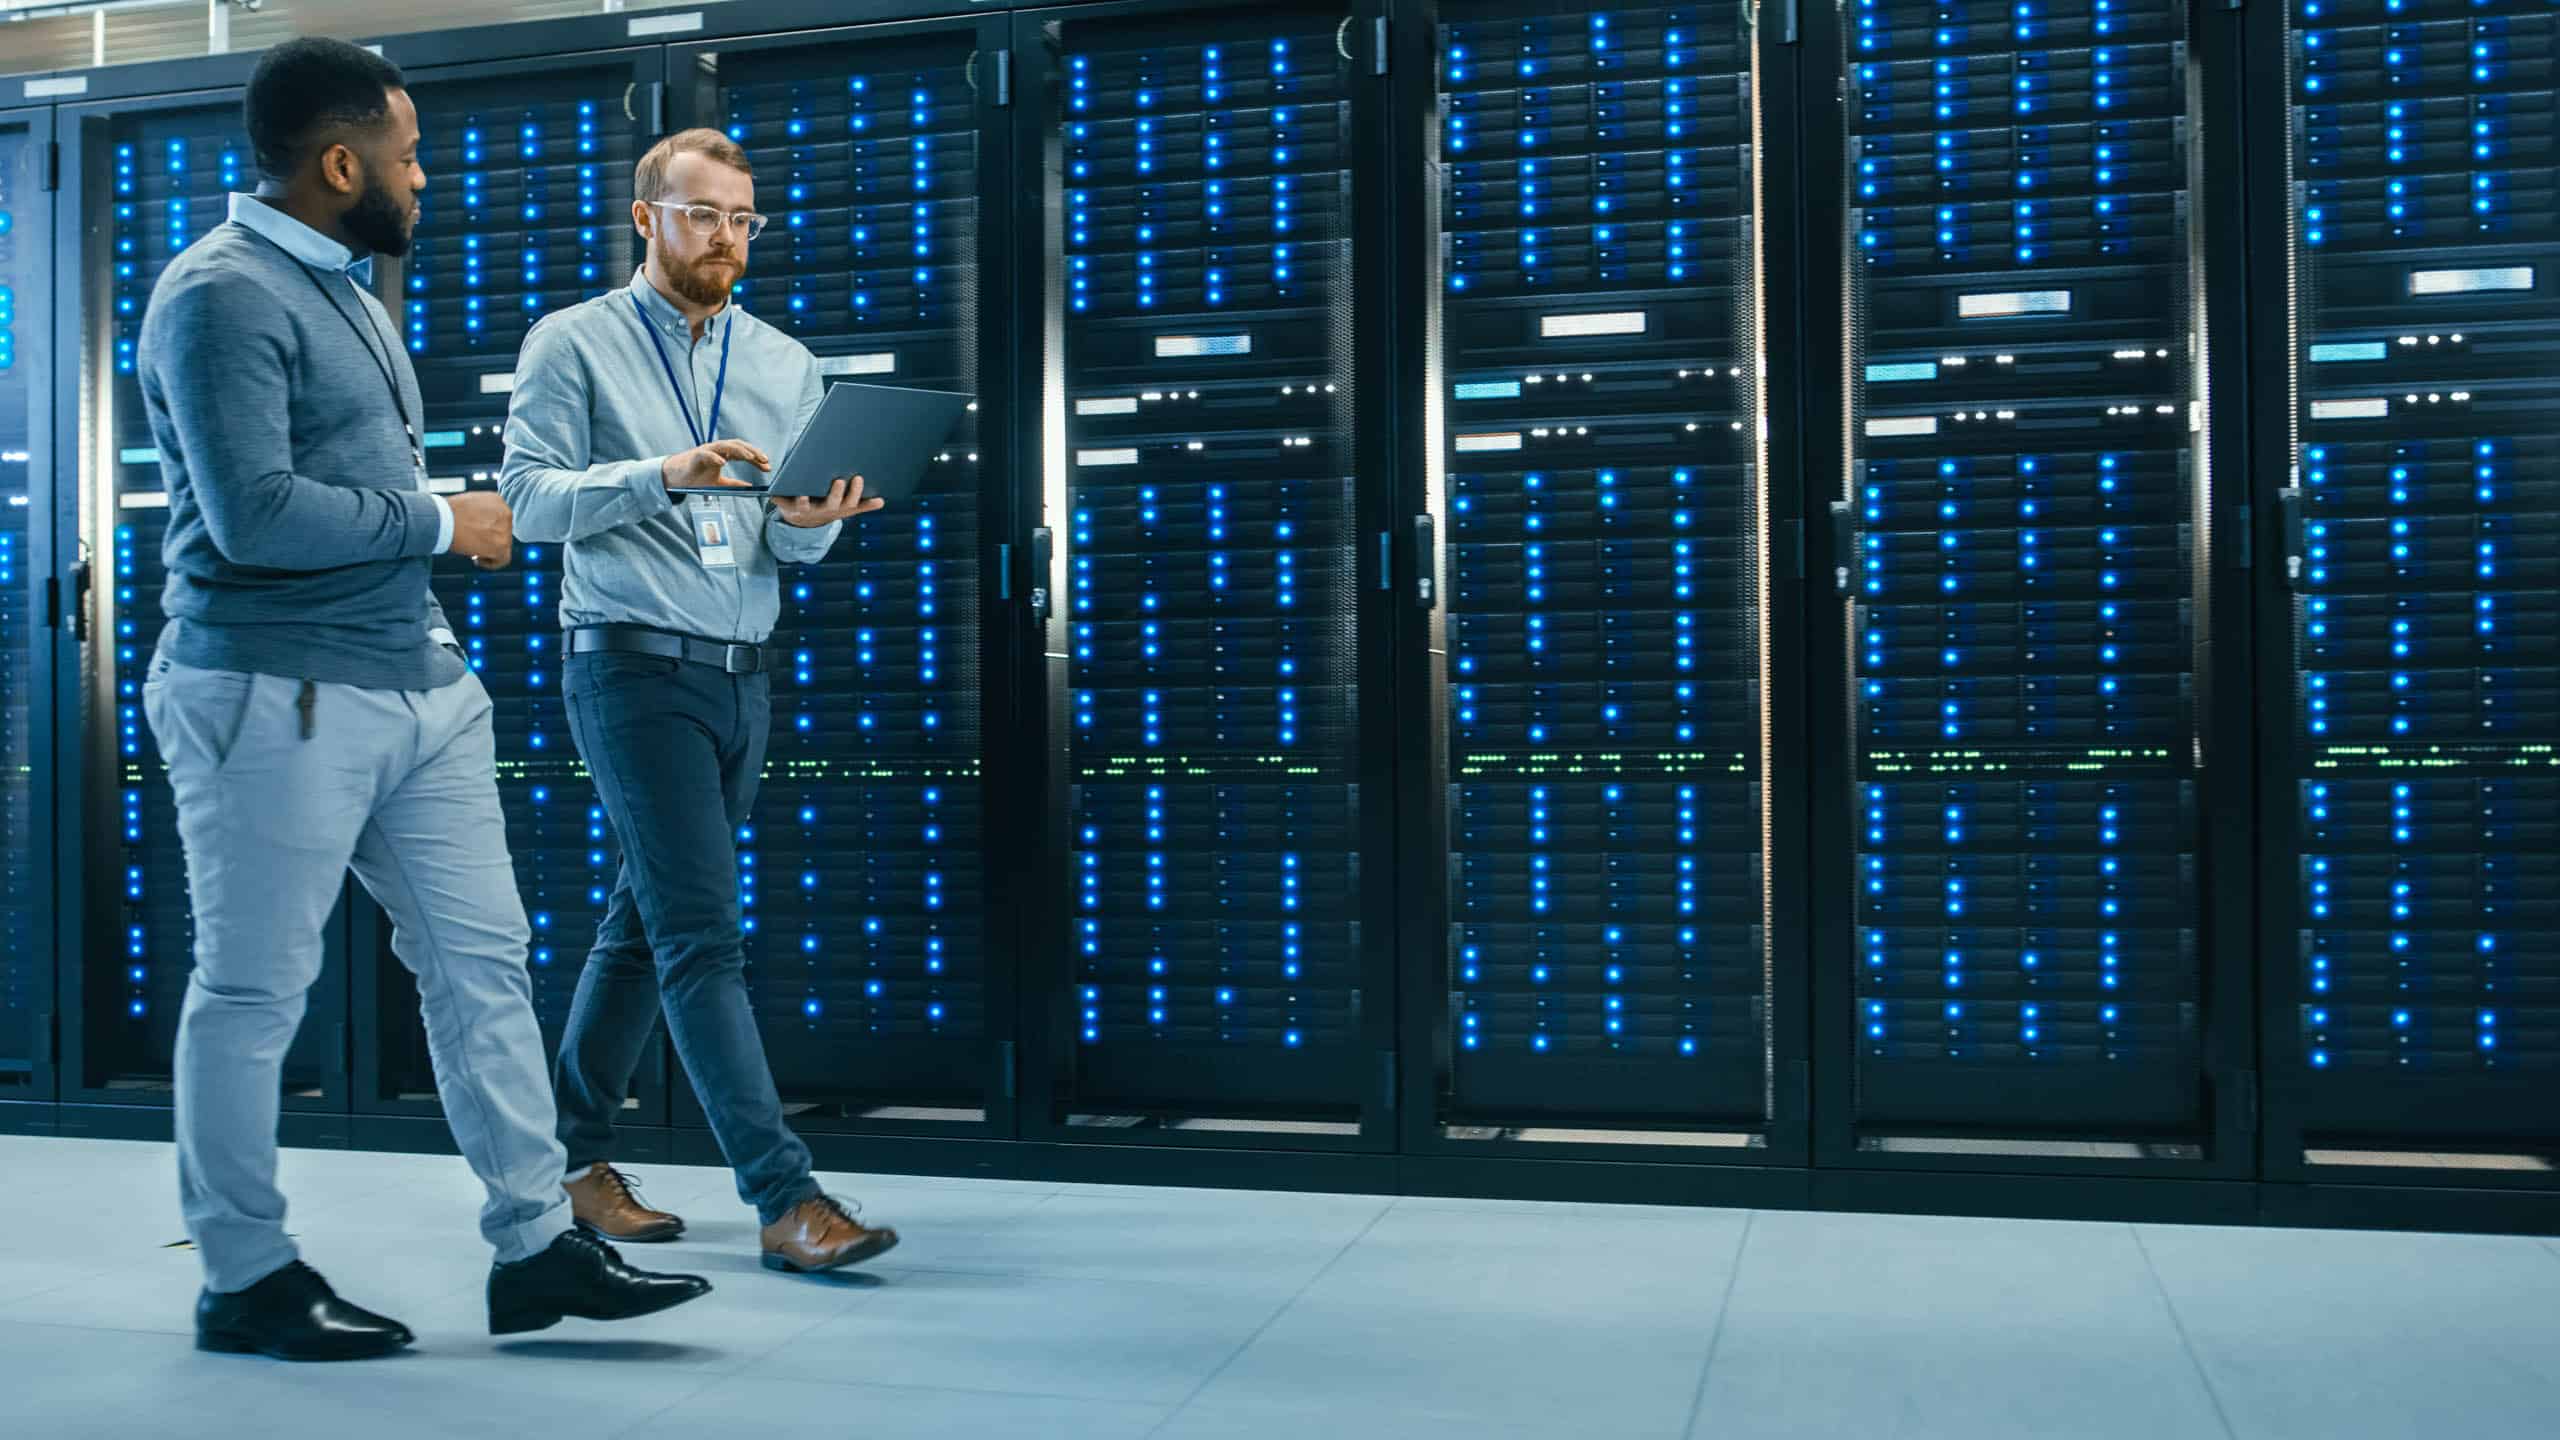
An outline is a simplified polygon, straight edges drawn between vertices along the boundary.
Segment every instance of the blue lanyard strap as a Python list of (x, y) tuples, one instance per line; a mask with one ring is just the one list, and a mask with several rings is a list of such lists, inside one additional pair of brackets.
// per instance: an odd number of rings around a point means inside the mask
[(683, 385), (679, 382), (671, 362), (656, 331), (638, 297), (632, 295), (633, 307), (674, 394), (680, 411), (696, 446), (707, 444), (716, 437), (725, 385), (731, 342), (734, 337), (734, 317), (723, 327), (721, 361), (705, 426), (697, 426)]

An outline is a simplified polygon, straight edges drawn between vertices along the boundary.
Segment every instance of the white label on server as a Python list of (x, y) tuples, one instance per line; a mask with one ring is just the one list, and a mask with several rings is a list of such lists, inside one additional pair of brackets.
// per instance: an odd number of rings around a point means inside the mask
[(515, 386), (515, 374), (511, 372), (483, 374), (479, 378), (478, 385), (479, 393), (486, 395), (511, 394)]
[(1540, 317), (1541, 338), (1570, 338), (1617, 335), (1636, 335), (1646, 333), (1648, 321), (1645, 311), (1569, 314), (1551, 314)]
[(463, 493), (469, 488), (467, 479), (459, 477), (430, 477), (427, 482), (427, 488), (430, 493), (441, 495), (451, 495)]
[(1517, 451), (1523, 448), (1523, 436), (1518, 432), (1462, 434), (1455, 436), (1454, 447), (1460, 453), (1476, 452)]
[(1865, 423), (1865, 433), (1871, 437), (1928, 436), (1938, 433), (1938, 419), (1933, 416), (1873, 419)]
[(1080, 466), (1097, 467), (1134, 465), (1139, 462), (1139, 451), (1132, 448), (1078, 450), (1077, 462)]
[(2389, 413), (2389, 401), (2383, 398), (2372, 399), (2316, 401), (2311, 406), (2312, 417), (2316, 419), (2385, 419)]
[(1139, 411), (1138, 399), (1134, 396), (1081, 398), (1076, 401), (1076, 413), (1081, 416), (1133, 415)]
[(2068, 315), (2072, 309), (2072, 292), (2064, 290), (1964, 294), (1958, 297), (1959, 318), (2008, 318), (2036, 315)]
[(704, 28), (704, 15), (697, 11), (635, 17), (628, 22), (627, 33), (630, 38), (641, 38), (698, 32)]
[(75, 75), (26, 80), (23, 89), (24, 96), (29, 99), (72, 97), (86, 94), (89, 88), (89, 76)]
[(2422, 270), (2410, 274), (2410, 293), (2414, 296), (2458, 295), (2497, 292), (2532, 291), (2535, 287), (2535, 269), (2529, 266), (2470, 269)]
[(1154, 352), (1158, 358), (1196, 358), (1243, 355), (1252, 353), (1252, 337), (1248, 334), (1228, 334), (1224, 335), (1171, 335), (1155, 337)]
[(170, 501), (166, 492), (130, 492), (119, 497), (120, 508), (131, 510), (146, 509), (166, 509)]
[(119, 450), (119, 463), (126, 465), (148, 465), (157, 464), (160, 459), (160, 451), (154, 447), (130, 447)]
[(875, 352), (855, 355), (820, 357), (816, 366), (822, 375), (835, 376), (894, 373), (896, 366), (895, 352)]

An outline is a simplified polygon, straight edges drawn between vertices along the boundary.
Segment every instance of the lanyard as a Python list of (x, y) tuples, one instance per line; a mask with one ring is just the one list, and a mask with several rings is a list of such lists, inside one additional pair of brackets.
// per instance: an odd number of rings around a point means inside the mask
[(404, 396), (384, 355), (390, 342), (383, 342), (383, 350), (377, 350), (377, 343), (383, 340), (378, 327), (369, 314), (362, 325), (350, 314), (309, 266), (297, 264), (305, 276), (358, 338), (369, 358), (374, 361), (386, 385), (419, 469), (424, 470), (423, 446), (417, 427), (410, 417)]
[(632, 295), (632, 305), (659, 360), (696, 446), (707, 444), (716, 438), (728, 364), (730, 343), (734, 336), (734, 316), (730, 324), (724, 325), (720, 367), (705, 425), (697, 427), (690, 404), (660, 339), (638, 297)]

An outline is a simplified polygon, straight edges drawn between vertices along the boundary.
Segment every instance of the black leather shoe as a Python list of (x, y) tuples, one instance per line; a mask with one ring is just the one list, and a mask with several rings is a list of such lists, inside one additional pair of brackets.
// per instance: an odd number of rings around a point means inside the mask
[(373, 1358), (389, 1354), (413, 1343), (413, 1333), (399, 1323), (339, 1299), (325, 1280), (309, 1266), (296, 1260), (242, 1291), (221, 1295), (208, 1291), (201, 1294), (196, 1312), (197, 1349), (220, 1353), (259, 1354), (286, 1361), (331, 1361)]
[(574, 1229), (562, 1234), (543, 1252), (526, 1260), (494, 1266), (487, 1286), (491, 1334), (504, 1335), (545, 1329), (568, 1317), (608, 1321), (634, 1318), (662, 1311), (709, 1293), (710, 1282), (696, 1276), (651, 1273), (626, 1266), (611, 1246), (589, 1233)]

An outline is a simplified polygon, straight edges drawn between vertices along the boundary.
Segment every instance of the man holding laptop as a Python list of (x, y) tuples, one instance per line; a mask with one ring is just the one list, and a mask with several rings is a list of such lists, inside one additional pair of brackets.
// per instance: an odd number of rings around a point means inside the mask
[[(818, 414), (824, 390), (815, 357), (800, 343), (729, 302), (761, 228), (747, 155), (719, 131), (696, 128), (665, 139), (638, 162), (632, 218), (647, 244), (646, 264), (628, 286), (543, 319), (526, 337), (512, 396), (501, 485), (522, 541), (565, 544), (563, 680), (572, 730), (623, 849), (622, 868), (579, 983), (555, 1076), (574, 1218), (603, 1237), (628, 1242), (674, 1239), (683, 1220), (642, 1206), (612, 1161), (616, 1119), (662, 1003), (676, 1048), (746, 1201), (759, 1211), (765, 1267), (792, 1272), (831, 1270), (887, 1251), (896, 1232), (866, 1225), (816, 1183), (807, 1146), (787, 1127), (746, 991), (734, 834), (750, 816), (766, 754), (770, 714), (765, 645), (779, 613), (779, 565), (820, 560), (848, 518), (882, 507), (859, 476), (836, 479), (819, 496), (764, 492), (773, 459), (744, 437), (785, 444)], [(793, 473), (829, 456), (794, 454)]]

